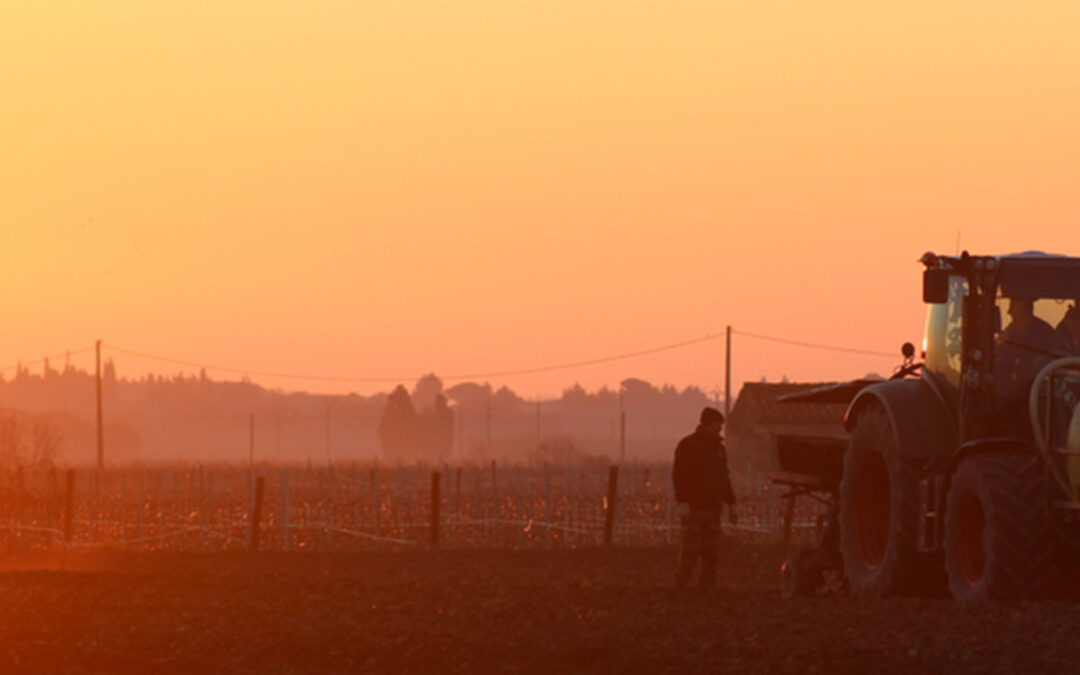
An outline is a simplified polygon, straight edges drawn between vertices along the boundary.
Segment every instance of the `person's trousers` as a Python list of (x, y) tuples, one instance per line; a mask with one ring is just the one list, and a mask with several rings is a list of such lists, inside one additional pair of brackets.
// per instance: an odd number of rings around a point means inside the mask
[(678, 586), (684, 586), (689, 583), (699, 559), (701, 560), (701, 569), (700, 584), (712, 586), (716, 584), (717, 562), (717, 551), (720, 532), (720, 510), (691, 510), (690, 515), (680, 516), (680, 550), (679, 563), (676, 581)]

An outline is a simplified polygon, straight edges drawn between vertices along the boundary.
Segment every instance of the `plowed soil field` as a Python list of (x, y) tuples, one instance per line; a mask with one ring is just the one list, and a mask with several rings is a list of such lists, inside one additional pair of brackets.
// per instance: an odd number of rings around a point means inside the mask
[(784, 553), (778, 546), (728, 539), (722, 555), (722, 587), (716, 590), (676, 592), (671, 585), (675, 549), (496, 550), (405, 551), (364, 553), (162, 554), (106, 553), (0, 559), (0, 672), (81, 673), (615, 672), (833, 673), (838, 672), (1076, 672), (1080, 667), (1080, 606), (1063, 603), (959, 605), (947, 600), (860, 600), (834, 595), (791, 602), (779, 599), (775, 578)]

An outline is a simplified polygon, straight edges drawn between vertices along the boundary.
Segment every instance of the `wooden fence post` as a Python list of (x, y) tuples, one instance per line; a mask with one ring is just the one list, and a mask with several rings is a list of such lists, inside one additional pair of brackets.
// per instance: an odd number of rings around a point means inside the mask
[(441, 473), (435, 470), (431, 475), (431, 542), (432, 546), (439, 546), (439, 540), (440, 514), (441, 498), (440, 492), (441, 484)]
[(455, 519), (460, 519), (460, 506), (462, 482), (462, 467), (458, 466), (455, 473), (454, 507), (454, 515)]
[(283, 510), (282, 523), (283, 550), (287, 551), (291, 550), (291, 469), (285, 468), (282, 473)]
[(371, 489), (373, 509), (373, 523), (374, 535), (382, 537), (381, 512), (381, 499), (377, 472), (377, 468), (373, 467), (370, 472)]
[(265, 478), (262, 476), (258, 476), (255, 482), (255, 490), (254, 501), (251, 516), (251, 525), (250, 550), (254, 552), (258, 550), (260, 535), (260, 522), (265, 486)]
[(489, 545), (493, 548), (497, 547), (499, 542), (499, 499), (497, 477), (497, 465), (495, 460), (491, 460), (491, 502), (489, 522)]
[(196, 504), (199, 526), (202, 531), (199, 534), (199, 550), (206, 550), (208, 543), (207, 531), (208, 526), (205, 501), (205, 491), (204, 466), (201, 464), (197, 466)]
[(158, 526), (158, 532), (159, 548), (163, 550), (165, 547), (166, 537), (165, 539), (166, 515), (165, 511), (167, 503), (165, 496), (165, 469), (160, 469), (157, 473), (157, 492), (156, 503), (158, 516), (157, 520)]
[(70, 547), (73, 539), (74, 513), (75, 469), (68, 469), (66, 473), (65, 499), (64, 506), (64, 537), (65, 547)]
[(612, 543), (617, 492), (618, 474), (619, 470), (617, 465), (611, 465), (609, 468), (607, 492), (607, 496), (605, 507), (604, 544), (609, 545)]

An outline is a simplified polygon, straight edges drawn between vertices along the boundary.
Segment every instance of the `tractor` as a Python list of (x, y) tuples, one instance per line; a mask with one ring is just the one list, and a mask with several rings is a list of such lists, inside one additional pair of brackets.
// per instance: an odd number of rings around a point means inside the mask
[(829, 505), (818, 547), (791, 557), (781, 568), (783, 595), (794, 596), (816, 592), (826, 571), (833, 570), (851, 594), (868, 597), (949, 595), (961, 601), (1039, 599), (1074, 592), (1080, 559), (1080, 259), (1032, 252), (995, 257), (964, 254), (956, 256), (923, 255), (923, 301), (929, 305), (921, 360), (910, 343), (903, 345), (904, 362), (888, 380), (859, 380), (788, 395), (786, 400), (808, 403), (845, 403), (846, 442), (823, 438), (776, 437), (780, 471), (773, 478), (789, 486), (789, 496), (811, 494)]

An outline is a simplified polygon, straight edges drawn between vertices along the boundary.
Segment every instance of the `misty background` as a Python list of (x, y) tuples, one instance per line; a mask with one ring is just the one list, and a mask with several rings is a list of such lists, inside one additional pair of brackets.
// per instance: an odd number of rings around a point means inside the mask
[[(693, 430), (702, 406), (723, 404), (717, 392), (710, 395), (696, 387), (658, 386), (636, 377), (623, 380), (618, 390), (607, 388), (589, 391), (574, 383), (554, 399), (525, 399), (509, 387), (471, 381), (445, 386), (435, 373), (403, 384), (413, 409), (420, 415), (431, 414), (439, 397), (444, 397), (453, 419), (445, 442), (419, 443), (410, 453), (388, 452), (381, 448), (379, 430), (389, 391), (367, 396), (316, 394), (269, 389), (249, 381), (218, 381), (206, 375), (146, 375), (140, 378), (118, 377), (113, 360), (105, 360), (102, 379), (106, 462), (111, 463), (175, 461), (248, 461), (253, 418), (254, 460), (298, 462), (386, 461), (397, 462), (551, 461), (556, 462), (620, 458), (620, 411), (626, 414), (626, 459), (632, 461), (669, 460), (677, 439)], [(47, 361), (39, 368), (17, 367), (13, 375), (0, 379), (0, 451), (8, 462), (22, 465), (46, 462), (89, 464), (96, 460), (95, 374), (69, 364), (55, 366)]]

